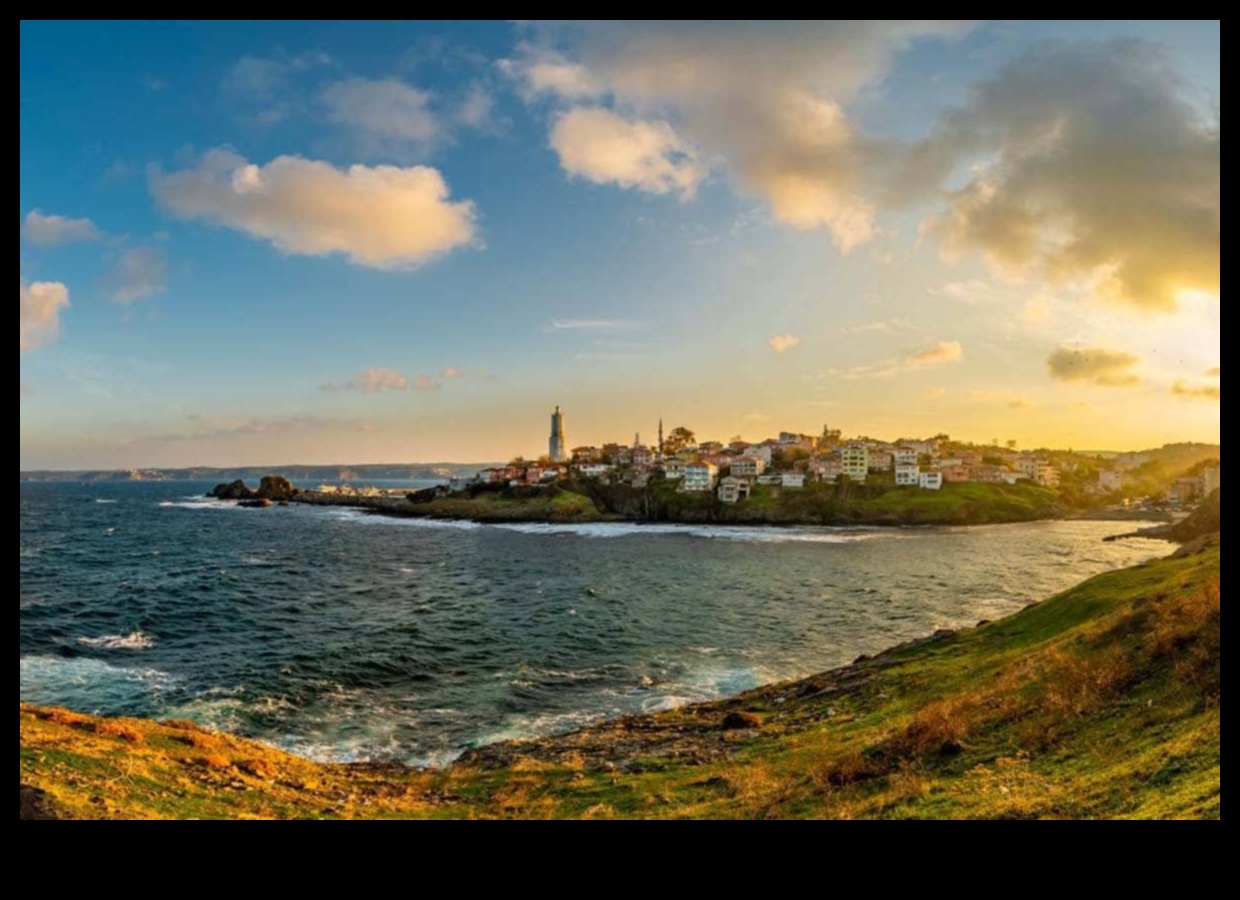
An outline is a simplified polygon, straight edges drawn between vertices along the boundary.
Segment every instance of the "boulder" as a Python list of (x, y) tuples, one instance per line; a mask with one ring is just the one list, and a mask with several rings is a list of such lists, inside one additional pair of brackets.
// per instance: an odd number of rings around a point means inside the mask
[(247, 487), (242, 480), (238, 479), (230, 483), (222, 483), (216, 486), (208, 495), (219, 499), (234, 500), (243, 500), (250, 499), (255, 496), (253, 491)]
[(262, 478), (258, 490), (254, 496), (271, 501), (287, 501), (293, 496), (294, 490), (293, 486), (287, 478), (277, 475), (267, 475)]
[(754, 713), (743, 711), (732, 711), (725, 716), (721, 724), (722, 730), (743, 730), (760, 728), (762, 724), (761, 718)]

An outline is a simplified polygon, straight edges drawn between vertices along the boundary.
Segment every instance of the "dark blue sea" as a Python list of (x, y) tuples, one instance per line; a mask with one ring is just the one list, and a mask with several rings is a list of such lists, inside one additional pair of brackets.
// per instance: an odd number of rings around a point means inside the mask
[(1137, 540), (1102, 544), (1117, 523), (1076, 521), (961, 528), (890, 529), (752, 528), (629, 525), (501, 526), (385, 519), (351, 511), (304, 507), (247, 509), (201, 498), (209, 483), (44, 483), (20, 485), (20, 699), (102, 713), (185, 718), (254, 737), (321, 760), (391, 760), (436, 765), (481, 742), (567, 730), (603, 717), (664, 709), (834, 667), (905, 640), (1006, 615), (1094, 574), (1168, 552), (1165, 543)]

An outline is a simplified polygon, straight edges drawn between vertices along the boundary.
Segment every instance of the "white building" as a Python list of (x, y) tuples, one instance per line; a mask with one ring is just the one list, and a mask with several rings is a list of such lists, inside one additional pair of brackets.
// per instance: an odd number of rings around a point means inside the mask
[(770, 466), (772, 461), (772, 448), (768, 445), (758, 444), (760, 445), (751, 445), (747, 447), (745, 452), (746, 456), (755, 457), (761, 459), (766, 466)]
[(869, 451), (865, 444), (858, 442), (852, 442), (843, 448), (841, 452), (842, 474), (847, 475), (852, 481), (860, 483), (865, 482), (869, 469)]
[(749, 495), (749, 483), (743, 479), (731, 476), (726, 476), (720, 480), (718, 490), (718, 497), (721, 502), (728, 504), (734, 504)]
[(752, 456), (744, 456), (733, 459), (730, 466), (730, 475), (740, 478), (756, 477), (762, 475), (767, 465), (760, 457)]
[(896, 464), (895, 469), (895, 483), (899, 486), (917, 486), (919, 483), (919, 466), (915, 463), (904, 463)]
[(600, 463), (592, 463), (579, 466), (578, 471), (583, 477), (601, 477), (611, 470), (611, 465)]
[(938, 471), (927, 471), (919, 473), (919, 487), (926, 490), (941, 490), (943, 483), (942, 473)]
[(685, 466), (683, 480), (681, 489), (685, 491), (709, 491), (713, 489), (718, 475), (718, 467), (712, 463), (704, 462), (697, 462)]
[(798, 489), (804, 487), (805, 477), (804, 473), (782, 473), (780, 483), (783, 488), (790, 489)]
[(900, 447), (892, 450), (892, 457), (894, 466), (898, 467), (901, 465), (917, 465), (919, 456), (918, 452), (913, 449), (905, 447)]
[(685, 463), (679, 459), (671, 458), (664, 461), (661, 466), (665, 478), (669, 480), (677, 480), (683, 478), (685, 473)]

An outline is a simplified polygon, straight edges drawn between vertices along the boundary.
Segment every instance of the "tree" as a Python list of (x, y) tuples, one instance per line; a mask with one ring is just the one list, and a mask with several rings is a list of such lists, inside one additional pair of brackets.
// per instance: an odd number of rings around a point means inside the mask
[(1017, 439), (1010, 439), (1006, 441), (1006, 445), (1009, 450), (1015, 450), (1017, 446)]
[(674, 455), (687, 448), (696, 445), (697, 441), (694, 432), (682, 426), (677, 426), (667, 435), (664, 442), (664, 453)]

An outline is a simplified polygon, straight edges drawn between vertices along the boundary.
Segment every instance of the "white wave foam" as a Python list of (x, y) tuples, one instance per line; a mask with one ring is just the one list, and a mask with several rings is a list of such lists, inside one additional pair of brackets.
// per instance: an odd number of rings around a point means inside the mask
[(143, 632), (138, 630), (125, 635), (105, 635), (94, 637), (80, 637), (76, 640), (78, 644), (99, 649), (114, 650), (138, 650), (147, 649), (154, 646), (154, 640)]
[(100, 504), (114, 504), (118, 501), (116, 499), (100, 498), (95, 498), (94, 502)]
[(490, 527), (527, 534), (568, 534), (589, 538), (615, 538), (639, 535), (676, 535), (757, 543), (809, 542), (814, 543), (846, 543), (877, 538), (887, 533), (881, 530), (840, 529), (820, 527), (738, 526), (620, 522), (616, 523), (565, 524), (543, 523), (499, 523)]
[(72, 658), (36, 655), (21, 657), (19, 661), (19, 696), (21, 701), (47, 705), (61, 705), (85, 711), (106, 711), (146, 704), (161, 693), (174, 687), (177, 679), (159, 669), (115, 666), (101, 660), (82, 657)]
[(237, 502), (212, 498), (194, 497), (189, 497), (176, 500), (159, 501), (158, 506), (162, 508), (207, 509), (242, 509)]

